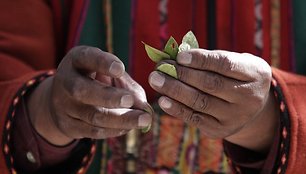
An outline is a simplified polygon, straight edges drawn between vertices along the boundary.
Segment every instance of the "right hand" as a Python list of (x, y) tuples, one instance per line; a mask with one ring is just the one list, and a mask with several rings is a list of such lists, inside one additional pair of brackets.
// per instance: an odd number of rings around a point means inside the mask
[[(62, 145), (68, 143), (74, 139), (87, 138), (101, 139), (123, 135), (133, 128), (140, 129), (151, 124), (152, 116), (143, 110), (149, 110), (153, 112), (146, 100), (145, 92), (139, 84), (138, 84), (125, 72), (123, 63), (115, 56), (109, 53), (104, 52), (97, 48), (84, 46), (80, 46), (72, 49), (64, 58), (60, 64), (54, 77), (50, 77), (39, 85), (29, 98), (28, 105), (31, 120), (36, 130), (46, 139), (50, 142), (57, 145)], [(37, 109), (38, 103), (42, 106)]]

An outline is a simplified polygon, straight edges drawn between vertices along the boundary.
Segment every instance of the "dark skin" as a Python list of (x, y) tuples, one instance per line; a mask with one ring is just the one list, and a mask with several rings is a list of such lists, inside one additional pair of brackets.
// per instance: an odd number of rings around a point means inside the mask
[(145, 93), (142, 87), (137, 83), (125, 72), (123, 63), (115, 56), (111, 54), (92, 47), (81, 46), (76, 47), (69, 51), (60, 64), (54, 77), (49, 78), (39, 85), (29, 98), (28, 103), (29, 113), (32, 123), (39, 134), (51, 143), (57, 145), (64, 145), (75, 139), (87, 137), (87, 138), (102, 139), (119, 136), (125, 134), (132, 129), (141, 129), (151, 124), (152, 116), (153, 112), (149, 104), (147, 103)]
[(149, 82), (153, 89), (162, 94), (159, 100), (159, 104), (165, 112), (191, 125), (199, 128), (203, 134), (210, 138), (226, 139), (231, 142), (262, 153), (267, 153), (272, 143), (278, 124), (278, 109), (273, 95), (270, 90), (270, 86), (272, 75), (270, 66), (261, 58), (248, 54), (243, 54), (219, 50), (211, 51), (200, 49), (195, 49), (179, 53), (176, 62), (171, 62), (177, 68), (178, 80), (158, 71), (150, 73)]
[[(178, 80), (157, 71), (152, 72), (149, 78), (149, 82), (153, 88), (162, 95), (159, 100), (160, 107), (169, 114), (191, 125), (199, 128), (203, 134), (210, 138), (221, 138), (250, 149), (266, 154), (272, 143), (278, 123), (278, 109), (270, 89), (271, 78), (271, 67), (263, 60), (253, 55), (222, 51), (209, 51), (201, 49), (195, 49), (177, 54), (177, 62), (172, 62), (177, 68)], [(145, 92), (124, 70), (123, 63), (115, 56), (95, 48), (82, 46), (72, 49), (64, 58), (58, 68), (54, 77), (50, 77), (38, 86), (27, 101), (31, 120), (37, 132), (50, 142), (57, 145), (64, 145), (75, 139), (86, 137), (90, 138), (101, 139), (123, 135), (132, 129), (139, 129), (145, 127), (151, 123), (152, 115), (143, 110), (148, 110), (153, 113), (146, 101)], [(114, 109), (121, 108), (129, 109), (122, 112)]]

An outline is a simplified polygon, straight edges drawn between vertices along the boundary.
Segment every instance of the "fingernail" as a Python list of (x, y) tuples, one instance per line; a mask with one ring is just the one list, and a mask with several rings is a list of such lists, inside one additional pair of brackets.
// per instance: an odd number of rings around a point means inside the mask
[(190, 53), (186, 52), (180, 52), (177, 57), (177, 62), (181, 64), (187, 65), (191, 63), (192, 59), (192, 55)]
[(155, 86), (160, 87), (162, 87), (164, 85), (165, 79), (165, 78), (158, 73), (157, 72), (153, 72), (150, 78), (150, 83)]
[(122, 64), (118, 62), (116, 62), (114, 61), (111, 65), (109, 69), (109, 73), (115, 76), (118, 76), (122, 74), (124, 68)]
[(120, 102), (120, 106), (123, 107), (124, 107), (128, 108), (132, 106), (134, 102), (133, 97), (130, 95), (125, 95), (123, 96), (122, 97)]
[(167, 109), (171, 108), (172, 104), (167, 98), (162, 98), (160, 101), (160, 106), (163, 108)]
[(140, 114), (138, 121), (138, 126), (141, 127), (146, 127), (150, 125), (151, 124), (151, 120), (152, 120), (150, 115), (146, 113), (141, 115)]

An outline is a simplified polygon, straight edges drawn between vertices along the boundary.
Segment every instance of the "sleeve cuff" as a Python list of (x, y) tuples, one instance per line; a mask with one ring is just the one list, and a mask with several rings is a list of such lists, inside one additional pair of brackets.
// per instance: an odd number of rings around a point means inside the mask
[[(22, 101), (25, 96), (42, 81), (48, 77), (54, 74), (53, 70), (39, 75), (26, 82), (17, 92), (11, 104), (5, 123), (5, 127), (3, 133), (3, 150), (6, 163), (11, 173), (18, 173), (25, 170), (37, 170), (46, 166), (55, 165), (48, 169), (48, 173), (53, 170), (56, 173), (60, 172), (67, 173), (85, 173), (93, 157), (96, 148), (95, 141), (90, 139), (84, 139), (79, 141), (75, 141), (66, 146), (61, 147), (50, 144), (39, 135), (31, 125), (29, 119), (25, 114), (22, 107), (23, 107)], [(65, 160), (58, 164), (55, 162), (60, 159)], [(20, 170), (20, 163), (23, 168)]]

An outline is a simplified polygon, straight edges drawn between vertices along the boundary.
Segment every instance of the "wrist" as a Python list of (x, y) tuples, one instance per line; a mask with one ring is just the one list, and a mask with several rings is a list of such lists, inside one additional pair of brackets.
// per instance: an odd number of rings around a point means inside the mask
[(279, 108), (277, 107), (276, 100), (274, 96), (273, 91), (270, 89), (269, 95), (265, 106), (261, 112), (257, 115), (255, 119), (246, 124), (240, 131), (224, 139), (230, 142), (260, 153), (268, 153), (270, 148), (273, 143), (274, 137), (278, 129), (279, 121)]
[(62, 133), (57, 127), (52, 118), (50, 106), (51, 96), (50, 98), (51, 93), (51, 89), (53, 78), (54, 77), (50, 77), (46, 79), (38, 86), (37, 86), (30, 96), (29, 96), (27, 101), (26, 101), (28, 109), (28, 114), (32, 125), (36, 132), (47, 141), (52, 144), (60, 146), (68, 144), (73, 141), (73, 138), (71, 138)]

